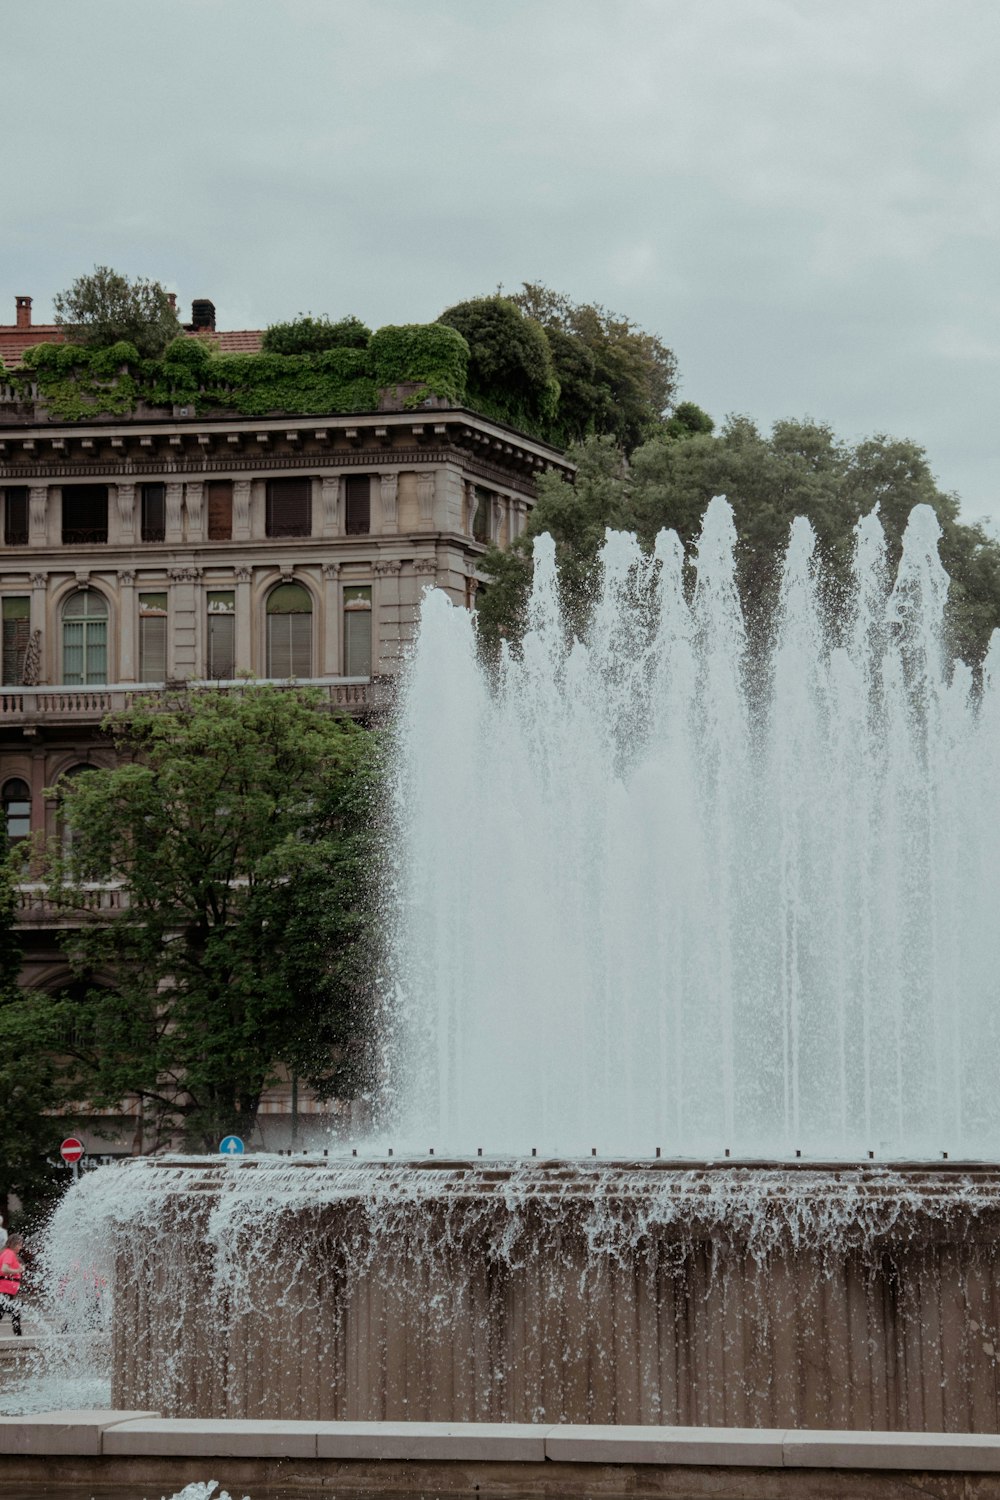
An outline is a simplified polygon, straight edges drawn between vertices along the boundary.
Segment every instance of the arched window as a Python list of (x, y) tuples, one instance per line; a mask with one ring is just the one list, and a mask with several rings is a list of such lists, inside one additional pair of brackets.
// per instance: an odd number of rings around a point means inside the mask
[(20, 841), (28, 837), (30, 832), (31, 806), (31, 795), (29, 785), (19, 777), (4, 783), (2, 793), (4, 824), (7, 839), (11, 843)]
[(297, 678), (308, 678), (312, 676), (312, 600), (307, 590), (299, 584), (289, 583), (276, 586), (268, 596), (266, 606), (267, 638), (267, 677), (276, 679)]
[(65, 602), (62, 612), (62, 681), (68, 685), (103, 684), (107, 682), (108, 655), (108, 606), (103, 596), (95, 589), (83, 588), (73, 593)]

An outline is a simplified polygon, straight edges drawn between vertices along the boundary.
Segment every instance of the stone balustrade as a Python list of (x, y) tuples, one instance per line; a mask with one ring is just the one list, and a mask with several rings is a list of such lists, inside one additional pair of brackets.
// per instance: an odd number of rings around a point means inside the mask
[[(0, 688), (0, 720), (5, 726), (98, 724), (109, 715), (126, 711), (136, 699), (171, 691), (158, 684), (133, 685), (113, 684), (97, 686), (49, 686), (39, 687), (11, 686)], [(320, 688), (332, 706), (359, 713), (381, 705), (382, 692), (365, 679), (351, 678), (317, 678), (279, 685)], [(191, 689), (211, 687), (237, 691), (245, 684), (192, 681), (186, 684)]]

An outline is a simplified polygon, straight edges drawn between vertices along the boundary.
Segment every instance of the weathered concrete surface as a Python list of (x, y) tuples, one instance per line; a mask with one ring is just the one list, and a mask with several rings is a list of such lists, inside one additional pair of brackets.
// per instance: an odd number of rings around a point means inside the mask
[[(132, 1235), (118, 1265), (113, 1396), (116, 1406), (155, 1407), (168, 1414), (346, 1421), (546, 1422), (646, 1426), (1000, 1432), (1000, 1170), (974, 1165), (899, 1168), (704, 1164), (397, 1162), (386, 1165), (302, 1162), (284, 1171), (251, 1160), (246, 1167), (196, 1161), (162, 1175), (161, 1236)], [(226, 1224), (226, 1195), (266, 1179), (267, 1236), (245, 1206), (247, 1291), (215, 1274), (208, 1224)], [(228, 1267), (241, 1264), (243, 1229), (222, 1229)], [(156, 1185), (158, 1168), (146, 1168), (142, 1183)], [(251, 1258), (276, 1242), (281, 1253)], [(186, 1335), (177, 1347), (178, 1308)]]

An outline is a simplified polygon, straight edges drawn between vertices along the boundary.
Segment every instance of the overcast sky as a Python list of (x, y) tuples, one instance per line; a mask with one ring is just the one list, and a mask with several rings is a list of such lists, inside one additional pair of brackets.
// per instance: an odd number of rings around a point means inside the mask
[(159, 0), (0, 0), (0, 40), (6, 75), (0, 251), (0, 321), (12, 322), (15, 293), (33, 294), (37, 321), (50, 319), (52, 295), (98, 263), (165, 282), (186, 312), (193, 296), (215, 300), (220, 327), (259, 327), (309, 311), (379, 323), (428, 320), (459, 299), (538, 279), (580, 301), (598, 301), (657, 333), (677, 352), (683, 394), (717, 418), (744, 411), (763, 423), (810, 414), (851, 440), (880, 431), (922, 443), (942, 487), (959, 492), (967, 518), (1000, 517), (998, 414), (1000, 355), (1000, 3), (996, 0)]

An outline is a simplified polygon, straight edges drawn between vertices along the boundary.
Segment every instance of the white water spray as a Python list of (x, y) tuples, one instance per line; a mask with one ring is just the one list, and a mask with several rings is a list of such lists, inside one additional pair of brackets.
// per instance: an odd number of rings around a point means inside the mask
[(772, 648), (752, 679), (735, 579), (733, 514), (722, 499), (706, 511), (693, 590), (685, 590), (680, 542), (663, 532), (650, 559), (629, 535), (609, 534), (603, 554), (603, 585), (585, 641), (566, 646), (551, 541), (540, 539), (524, 654), (505, 657), (494, 687), (477, 663), (473, 618), (437, 591), (427, 594), (404, 700), (396, 809), (400, 841), (397, 1010), (386, 1053), (399, 1141), (419, 1149), (582, 1155), (722, 1154), (877, 1156), (997, 1155), (1000, 1133), (1000, 645), (994, 640), (978, 700), (967, 668), (944, 661), (941, 628), (948, 584), (937, 554), (939, 527), (929, 507), (913, 511), (896, 580), (887, 579), (882, 529), (873, 515), (857, 527), (853, 596), (833, 636), (825, 624), (815, 576), (812, 529), (801, 520), (791, 530)]

